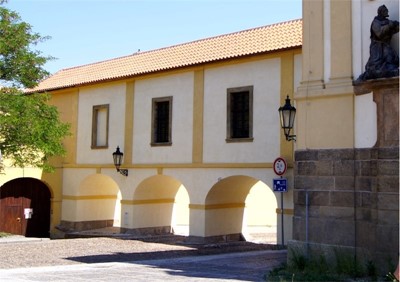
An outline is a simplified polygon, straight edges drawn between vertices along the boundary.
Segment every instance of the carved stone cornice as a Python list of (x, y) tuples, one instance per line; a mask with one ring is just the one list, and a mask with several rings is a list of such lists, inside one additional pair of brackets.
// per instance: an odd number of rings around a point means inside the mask
[(375, 79), (363, 81), (358, 81), (358, 80), (353, 82), (354, 89), (354, 93), (357, 95), (361, 95), (370, 93), (375, 91), (379, 89), (389, 89), (387, 88), (399, 89), (399, 77), (393, 77), (389, 78), (385, 78)]

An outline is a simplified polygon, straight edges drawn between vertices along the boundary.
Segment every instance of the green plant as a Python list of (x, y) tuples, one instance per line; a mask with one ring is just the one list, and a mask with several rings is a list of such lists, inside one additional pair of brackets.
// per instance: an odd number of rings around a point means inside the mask
[(6, 237), (11, 236), (11, 234), (4, 232), (0, 232), (0, 239), (2, 237)]
[[(383, 277), (378, 277), (378, 271), (374, 261), (370, 260), (364, 266), (352, 253), (345, 249), (338, 249), (334, 250), (333, 261), (328, 261), (326, 257), (320, 252), (313, 252), (307, 257), (299, 250), (289, 249), (291, 258), (288, 264), (283, 265), (269, 272), (268, 276), (266, 277), (267, 281), (287, 282), (302, 281), (382, 281)], [(388, 281), (398, 281), (392, 273), (390, 273), (384, 278)]]
[(359, 277), (363, 276), (364, 272), (364, 270), (360, 263), (353, 254), (349, 253), (348, 251), (339, 249), (334, 250), (336, 262), (336, 271), (339, 275), (340, 274), (348, 275), (352, 277)]
[(291, 264), (292, 268), (294, 268), (300, 271), (303, 271), (306, 267), (307, 263), (307, 259), (306, 256), (301, 253), (301, 251), (291, 249), (292, 256), (291, 257)]
[[(303, 281), (383, 281), (400, 282), (391, 271), (384, 277), (379, 275), (376, 263), (372, 260), (366, 261), (365, 264), (346, 249), (339, 248), (334, 250), (332, 260), (328, 261), (321, 251), (310, 252), (308, 257), (304, 255), (302, 251), (298, 249), (289, 249), (290, 255), (290, 262), (270, 271), (266, 277), (266, 281), (286, 282)], [(389, 269), (394, 269), (397, 267), (389, 260)]]
[(377, 278), (377, 270), (376, 266), (374, 262), (370, 260), (368, 260), (366, 264), (366, 271), (367, 275), (373, 279), (374, 280), (378, 279)]
[(281, 266), (271, 271), (267, 277), (267, 281), (280, 281), (278, 282), (295, 281), (341, 281), (342, 279), (335, 273), (331, 271), (328, 263), (323, 255), (307, 258), (300, 250), (296, 250), (290, 249), (291, 254), (291, 258), (289, 264)]

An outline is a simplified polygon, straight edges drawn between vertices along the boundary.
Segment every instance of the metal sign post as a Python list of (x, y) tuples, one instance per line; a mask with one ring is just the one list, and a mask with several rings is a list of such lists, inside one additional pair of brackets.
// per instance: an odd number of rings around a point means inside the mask
[(284, 245), (284, 217), (283, 200), (283, 193), (281, 193), (281, 243), (283, 247)]
[(287, 168), (287, 166), (286, 161), (282, 158), (278, 157), (274, 162), (273, 166), (275, 174), (276, 174), (281, 177), (279, 178), (273, 179), (273, 188), (274, 192), (280, 192), (281, 194), (281, 240), (283, 246), (284, 244), (284, 217), (283, 196), (283, 192), (287, 192), (287, 179), (282, 177), (282, 175), (286, 172)]

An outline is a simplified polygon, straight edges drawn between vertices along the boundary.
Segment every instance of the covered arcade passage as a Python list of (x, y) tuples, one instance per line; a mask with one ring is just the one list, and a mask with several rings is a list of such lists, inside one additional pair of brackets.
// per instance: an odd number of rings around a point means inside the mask
[(204, 236), (207, 241), (234, 240), (242, 240), (250, 225), (267, 226), (276, 227), (277, 217), (276, 213), (277, 201), (273, 191), (264, 183), (252, 177), (239, 175), (228, 177), (217, 182), (211, 189), (206, 197), (204, 206), (198, 205), (191, 205), (191, 213), (194, 214), (204, 211)]
[(73, 187), (63, 195), (62, 216), (62, 226), (67, 229), (79, 231), (115, 226), (119, 226), (120, 218), (120, 192), (119, 187), (115, 181), (110, 177), (102, 174), (92, 174), (83, 179), (77, 189), (78, 190), (72, 190)]
[(34, 178), (18, 178), (5, 183), (0, 189), (0, 231), (29, 237), (38, 237), (45, 238), (49, 237), (51, 200), (51, 194), (49, 189), (46, 184), (39, 180)]
[(140, 234), (158, 234), (173, 233), (178, 228), (182, 229), (182, 227), (187, 226), (189, 222), (189, 197), (185, 187), (180, 181), (170, 176), (162, 175), (155, 175), (144, 180), (139, 184), (134, 193), (133, 201), (125, 204), (132, 204), (132, 220), (130, 223), (132, 227), (132, 232)]

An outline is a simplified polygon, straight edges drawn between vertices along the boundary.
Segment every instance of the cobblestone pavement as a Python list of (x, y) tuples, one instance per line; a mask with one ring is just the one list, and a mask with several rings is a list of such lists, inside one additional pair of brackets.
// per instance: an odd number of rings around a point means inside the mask
[(22, 268), (0, 270), (0, 280), (20, 282), (25, 281), (110, 281), (116, 280), (121, 281), (150, 281), (154, 282), (179, 281), (265, 281), (265, 274), (274, 267), (278, 266), (286, 257), (286, 250), (279, 250), (277, 251), (259, 251), (213, 255), (180, 257), (176, 258), (126, 262), (100, 263), (56, 266), (46, 267)]
[(166, 279), (174, 281), (202, 281), (207, 280), (218, 281), (263, 281), (263, 275), (286, 260), (286, 250), (273, 250), (270, 245), (242, 242), (227, 244), (215, 244), (204, 246), (190, 246), (184, 245), (178, 240), (140, 240), (132, 240), (100, 237), (98, 238), (50, 240), (9, 240), (5, 242), (0, 241), (0, 281), (88, 281), (108, 281), (118, 279), (122, 281), (165, 281)]
[(58, 265), (67, 265), (85, 263), (114, 262), (142, 260), (173, 257), (194, 254), (195, 249), (181, 245), (173, 245), (139, 241), (140, 240), (126, 240), (98, 237), (100, 238), (43, 240), (22, 240), (18, 242), (11, 243), (0, 243), (0, 269)]

